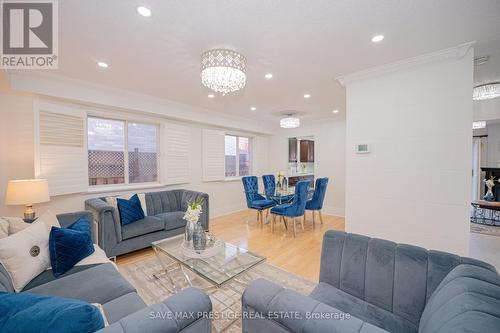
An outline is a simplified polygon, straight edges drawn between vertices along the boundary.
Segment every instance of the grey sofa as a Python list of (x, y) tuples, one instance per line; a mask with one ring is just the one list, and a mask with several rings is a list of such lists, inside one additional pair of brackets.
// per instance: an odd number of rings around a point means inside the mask
[(378, 332), (409, 333), (417, 332), (422, 333), (500, 332), (500, 278), (493, 266), (480, 261), (443, 252), (426, 250), (422, 248), (343, 232), (326, 231), (323, 241), (319, 283), (309, 296), (302, 295), (263, 279), (257, 280), (247, 287), (242, 298), (243, 318), (243, 332), (249, 333), (256, 332), (349, 332), (374, 333)]
[[(22, 292), (26, 292), (84, 300), (85, 302), (102, 304), (110, 325), (99, 332), (106, 333), (138, 333), (147, 332), (151, 333), (196, 332), (211, 333), (211, 320), (205, 314), (210, 313), (212, 306), (210, 299), (203, 291), (195, 288), (186, 289), (160, 303), (147, 307), (134, 288), (117, 270), (112, 263), (81, 266), (76, 266), (58, 278), (55, 278), (50, 270), (44, 272), (31, 281)], [(90, 212), (76, 212), (57, 216), (62, 227), (68, 226), (81, 216), (86, 215), (91, 220), (92, 216)], [(0, 291), (14, 292), (9, 275), (2, 265), (0, 265)], [(192, 313), (195, 315), (172, 319), (168, 318), (166, 312), (174, 314), (184, 312)], [(168, 319), (152, 319), (152, 313), (156, 315), (158, 312)]]
[(110, 258), (116, 256), (151, 246), (152, 242), (184, 233), (186, 222), (183, 218), (184, 213), (187, 209), (188, 202), (204, 198), (203, 211), (199, 220), (207, 231), (209, 227), (209, 197), (206, 193), (179, 189), (167, 191), (145, 193), (146, 205), (145, 218), (122, 227), (120, 221), (118, 211), (106, 202), (105, 198), (93, 198), (85, 201), (85, 209), (91, 211), (97, 224), (97, 243)]

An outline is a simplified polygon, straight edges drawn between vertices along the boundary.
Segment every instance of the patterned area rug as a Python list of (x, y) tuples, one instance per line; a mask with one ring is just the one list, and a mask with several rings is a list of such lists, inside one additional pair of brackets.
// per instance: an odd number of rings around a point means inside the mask
[[(122, 274), (137, 290), (139, 294), (148, 305), (160, 302), (175, 292), (175, 288), (165, 274), (157, 274), (164, 269), (155, 256), (139, 262), (120, 265), (119, 269)], [(238, 282), (230, 282), (222, 288), (209, 292), (214, 311), (219, 314), (218, 318), (213, 322), (214, 332), (242, 332), (239, 316), (241, 312), (241, 294), (246, 286)], [(310, 294), (316, 283), (294, 274), (283, 270), (268, 263), (264, 262), (243, 275), (240, 280), (244, 280), (250, 282), (258, 278), (265, 278), (282, 286), (296, 291), (303, 294)], [(178, 290), (190, 287), (180, 269), (175, 269), (169, 273), (178, 289)], [(189, 270), (184, 269), (195, 287), (206, 288), (210, 286), (207, 282)]]
[(500, 226), (492, 226), (483, 224), (475, 223), (470, 223), (470, 231), (476, 233), (491, 235), (496, 236), (500, 236)]

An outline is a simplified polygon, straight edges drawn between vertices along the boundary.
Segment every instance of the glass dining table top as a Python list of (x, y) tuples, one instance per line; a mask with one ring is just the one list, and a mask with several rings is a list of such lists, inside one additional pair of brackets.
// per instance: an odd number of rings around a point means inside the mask
[(265, 258), (236, 245), (222, 241), (216, 252), (213, 256), (206, 258), (195, 258), (187, 257), (182, 249), (183, 237), (174, 237), (167, 239), (154, 242), (151, 245), (157, 250), (191, 270), (210, 282), (218, 286), (223, 284), (254, 267), (265, 260)]

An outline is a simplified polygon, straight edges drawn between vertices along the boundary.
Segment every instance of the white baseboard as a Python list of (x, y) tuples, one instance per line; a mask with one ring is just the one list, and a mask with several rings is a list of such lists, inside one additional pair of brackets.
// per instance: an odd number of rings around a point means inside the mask
[(338, 207), (328, 206), (324, 206), (322, 210), (323, 213), (327, 215), (330, 215), (344, 218), (345, 216), (345, 211), (344, 207)]

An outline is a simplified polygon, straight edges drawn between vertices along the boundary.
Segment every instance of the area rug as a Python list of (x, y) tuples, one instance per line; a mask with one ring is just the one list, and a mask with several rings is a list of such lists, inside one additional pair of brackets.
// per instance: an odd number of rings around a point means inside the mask
[(491, 235), (500, 237), (500, 226), (494, 226), (476, 223), (470, 223), (470, 231), (476, 233)]
[[(160, 302), (174, 293), (175, 289), (166, 275), (157, 273), (162, 271), (163, 267), (155, 256), (138, 262), (119, 265), (119, 269), (122, 274), (137, 290), (139, 294), (148, 305)], [(224, 332), (241, 332), (241, 320), (239, 316), (241, 312), (241, 294), (245, 287), (240, 283), (236, 282), (232, 282), (210, 294), (214, 310), (219, 314), (213, 323), (213, 332), (219, 332), (225, 328)], [(296, 291), (302, 294), (308, 295), (317, 283), (281, 269), (266, 262), (265, 262), (249, 270), (241, 279), (252, 281), (258, 278), (264, 278), (274, 282), (282, 286)], [(180, 269), (176, 269), (169, 274), (178, 288), (178, 290), (190, 287)], [(195, 274), (185, 269), (194, 286), (204, 288), (210, 286), (207, 282)]]

